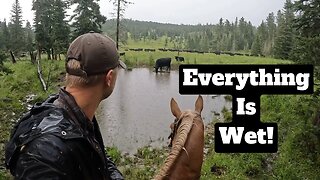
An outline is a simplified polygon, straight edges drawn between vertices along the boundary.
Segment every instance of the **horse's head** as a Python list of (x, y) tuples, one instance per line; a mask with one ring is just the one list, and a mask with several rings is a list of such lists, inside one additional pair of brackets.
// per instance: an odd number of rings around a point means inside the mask
[(170, 103), (171, 111), (175, 118), (174, 122), (170, 126), (172, 131), (170, 136), (171, 142), (169, 146), (172, 145), (171, 151), (165, 161), (158, 173), (154, 178), (155, 180), (172, 179), (199, 179), (201, 171), (203, 160), (204, 138), (204, 125), (201, 116), (201, 112), (203, 109), (203, 100), (200, 95), (195, 102), (195, 110), (191, 110), (181, 111), (176, 101), (172, 98)]
[[(176, 133), (177, 133), (177, 130), (181, 123), (183, 117), (182, 116), (183, 113), (181, 111), (176, 101), (172, 98), (170, 104), (171, 111), (175, 118), (174, 122), (170, 124), (171, 132), (170, 136), (168, 138), (172, 139), (171, 140), (169, 147), (171, 147)], [(195, 112), (193, 112), (200, 115), (203, 109), (203, 100), (202, 96), (199, 95), (195, 103)]]

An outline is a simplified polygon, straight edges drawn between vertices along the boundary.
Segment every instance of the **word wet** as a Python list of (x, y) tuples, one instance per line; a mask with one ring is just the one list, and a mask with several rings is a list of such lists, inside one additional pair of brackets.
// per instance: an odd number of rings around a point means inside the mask
[(258, 131), (257, 132), (253, 131), (248, 131), (244, 134), (245, 127), (219, 127), (220, 135), (221, 133), (222, 143), (225, 144), (239, 144), (243, 143), (240, 141), (244, 140), (247, 144), (273, 144), (273, 136), (274, 128), (272, 127), (267, 127), (267, 129), (266, 130), (262, 129), (258, 129)]

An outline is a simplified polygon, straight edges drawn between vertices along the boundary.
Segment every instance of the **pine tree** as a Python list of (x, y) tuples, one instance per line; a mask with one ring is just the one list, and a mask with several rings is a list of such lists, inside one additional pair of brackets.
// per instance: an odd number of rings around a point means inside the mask
[(265, 55), (272, 55), (272, 51), (274, 46), (275, 37), (276, 29), (275, 18), (274, 13), (269, 13), (269, 14), (266, 20), (267, 32), (267, 39), (264, 45), (264, 51)]
[[(298, 14), (294, 21), (294, 26), (297, 30), (299, 34), (298, 38), (295, 39), (297, 43), (292, 54), (292, 58), (297, 61), (301, 63), (309, 63), (313, 64), (317, 68), (320, 64), (320, 1), (310, 0), (300, 0), (295, 2), (294, 7), (295, 12)], [(316, 72), (317, 76), (320, 77), (320, 73), (317, 69)]]
[(214, 50), (221, 51), (223, 49), (223, 45), (222, 43), (224, 28), (224, 23), (222, 18), (220, 18), (219, 23), (217, 26), (218, 26), (217, 29), (217, 36), (216, 40), (217, 44), (217, 48)]
[(59, 61), (61, 59), (60, 54), (65, 54), (67, 50), (69, 42), (69, 38), (70, 30), (68, 23), (65, 19), (66, 19), (66, 10), (68, 6), (67, 2), (63, 0), (54, 0), (53, 8), (54, 10), (52, 16), (52, 20), (53, 22), (52, 27), (52, 31), (51, 36), (52, 36), (54, 53), (53, 52), (54, 59), (57, 59), (57, 55), (59, 57)]
[(85, 0), (87, 1), (81, 0), (72, 0), (71, 3), (77, 5), (76, 9), (74, 10), (75, 14), (71, 16), (71, 20), (74, 20), (74, 23), (72, 23), (72, 27), (74, 28), (73, 33), (74, 38), (78, 36), (89, 32), (92, 31), (100, 33), (101, 32), (101, 25), (106, 22), (106, 17), (102, 15), (101, 16), (99, 4), (97, 2), (100, 0)]
[(248, 47), (249, 49), (252, 45), (254, 40), (254, 32), (255, 28), (249, 20), (248, 26), (247, 35), (246, 39), (248, 40)]
[(262, 54), (262, 49), (263, 41), (263, 37), (264, 25), (263, 27), (264, 22), (262, 22), (260, 26), (259, 26), (253, 42), (251, 50), (251, 54), (255, 56), (263, 55)]
[(10, 48), (11, 42), (10, 44), (11, 40), (10, 41), (11, 37), (7, 24), (6, 20), (3, 20), (5, 21), (1, 23), (2, 35), (3, 36), (2, 39), (3, 45), (2, 43), (2, 48), (4, 51), (8, 51), (11, 47)]
[(34, 63), (34, 57), (33, 53), (34, 49), (33, 40), (34, 39), (33, 36), (33, 31), (31, 25), (29, 21), (27, 21), (25, 29), (25, 35), (26, 39), (25, 50), (28, 51), (31, 59), (31, 62)]
[(280, 12), (278, 12), (278, 23), (277, 36), (275, 40), (274, 51), (274, 56), (275, 58), (284, 59), (289, 59), (293, 46), (294, 31), (293, 26), (294, 15), (293, 6), (291, 2), (291, 0), (286, 0), (285, 6), (284, 9), (284, 15)]
[(43, 50), (46, 51), (47, 55), (48, 55), (48, 59), (51, 59), (51, 54), (52, 44), (52, 35), (51, 37), (53, 21), (52, 19), (52, 15), (54, 12), (53, 8), (53, 4), (54, 0), (33, 0), (33, 5), (32, 10), (35, 11), (34, 23), (35, 31), (35, 39), (37, 43), (38, 54), (38, 58), (41, 59), (41, 54)]
[(25, 29), (25, 33), (27, 38), (26, 39), (26, 50), (31, 51), (33, 51), (33, 47), (32, 49), (33, 43), (33, 31), (31, 25), (29, 21), (27, 21)]
[(68, 1), (64, 0), (33, 0), (33, 9), (35, 12), (34, 24), (35, 30), (35, 37), (37, 44), (39, 59), (41, 59), (41, 53), (44, 49), (48, 55), (48, 59), (57, 59), (58, 56), (60, 60), (60, 54), (66, 52), (68, 47), (69, 42), (70, 28), (66, 19), (66, 11), (69, 7)]
[(267, 54), (266, 50), (266, 46), (268, 37), (268, 31), (266, 23), (263, 20), (262, 22), (258, 28), (258, 33), (260, 37), (261, 52), (260, 54), (265, 56)]
[(239, 37), (238, 36), (237, 48), (239, 50), (243, 50), (245, 49), (246, 41), (245, 36), (247, 28), (247, 24), (244, 18), (242, 18), (244, 17), (240, 18), (239, 23), (239, 29), (238, 27), (239, 31), (238, 29), (239, 33), (238, 35)]
[(21, 52), (24, 45), (24, 39), (25, 39), (22, 26), (23, 21), (22, 18), (22, 12), (19, 0), (15, 0), (15, 1), (12, 7), (11, 13), (11, 23), (10, 27), (11, 41), (11, 49), (14, 54), (17, 54)]
[(225, 23), (225, 32), (223, 40), (224, 48), (223, 50), (226, 51), (231, 51), (232, 47), (232, 25), (229, 20), (226, 20)]
[(8, 31), (5, 19), (4, 22), (1, 22), (0, 20), (0, 75), (1, 77), (2, 73), (9, 74), (7, 73), (12, 73), (12, 71), (6, 67), (5, 66), (3, 62), (7, 59), (8, 56), (7, 55), (5, 52), (7, 51), (6, 48), (7, 44), (4, 43), (6, 43), (5, 30)]

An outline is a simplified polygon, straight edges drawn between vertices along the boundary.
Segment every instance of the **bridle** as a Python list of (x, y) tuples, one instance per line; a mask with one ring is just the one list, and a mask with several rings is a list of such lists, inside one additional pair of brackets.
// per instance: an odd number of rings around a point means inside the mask
[[(168, 140), (170, 137), (171, 141), (170, 139), (170, 145), (169, 143), (168, 147), (172, 147), (172, 144), (175, 136), (178, 129), (181, 124), (183, 118), (185, 117), (186, 113), (182, 113), (180, 117), (175, 119), (173, 124), (174, 126), (174, 127), (169, 136), (168, 135)], [(200, 113), (196, 112), (193, 112), (197, 115), (193, 118), (200, 116), (201, 116)]]
[(174, 121), (173, 126), (174, 124), (174, 127), (169, 136), (168, 135), (168, 140), (170, 137), (171, 141), (170, 139), (170, 145), (169, 143), (168, 147), (172, 147), (173, 140), (177, 130), (179, 127), (182, 121), (182, 118), (177, 119), (177, 117)]

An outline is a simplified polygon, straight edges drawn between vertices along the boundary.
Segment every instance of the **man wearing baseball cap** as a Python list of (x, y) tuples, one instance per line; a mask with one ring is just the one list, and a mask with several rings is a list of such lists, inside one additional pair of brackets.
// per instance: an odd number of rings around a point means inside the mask
[(50, 97), (44, 102), (39, 104), (35, 104), (31, 110), (19, 120), (12, 132), (10, 140), (6, 147), (6, 166), (17, 179), (89, 179), (95, 180), (102, 179), (123, 179), (122, 175), (110, 158), (106, 155), (102, 137), (94, 114), (100, 102), (110, 96), (113, 91), (117, 77), (118, 67), (125, 68), (127, 67), (120, 59), (114, 41), (110, 38), (101, 34), (91, 32), (80, 36), (73, 41), (70, 45), (67, 53), (66, 66), (66, 74), (65, 87), (61, 89), (59, 93)]

